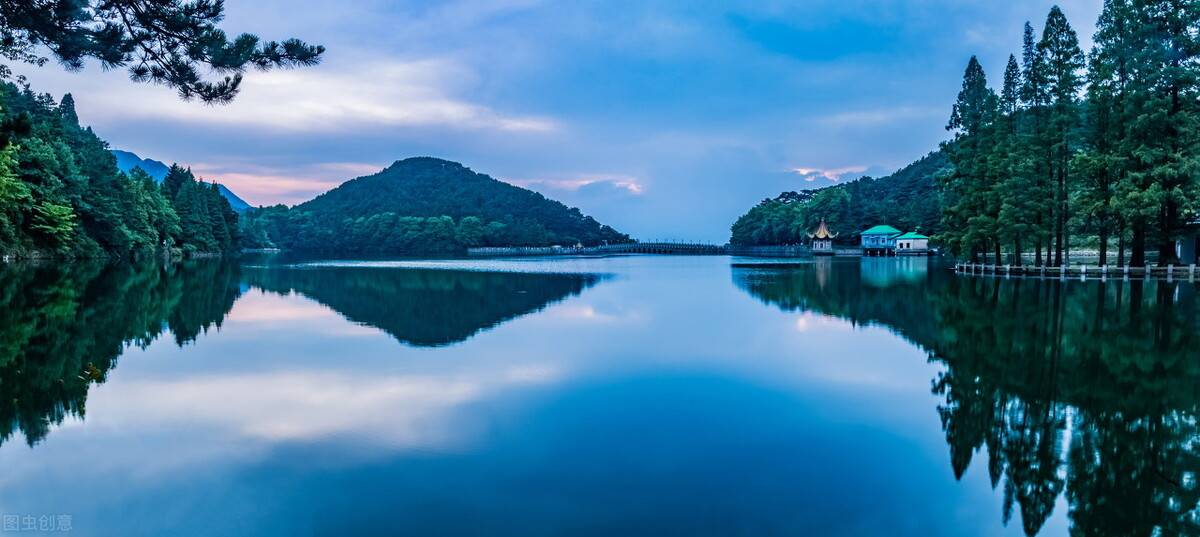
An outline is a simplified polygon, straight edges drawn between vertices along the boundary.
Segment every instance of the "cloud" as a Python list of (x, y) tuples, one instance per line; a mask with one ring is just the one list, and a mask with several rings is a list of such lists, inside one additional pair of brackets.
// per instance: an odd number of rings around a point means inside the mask
[(948, 107), (936, 107), (899, 106), (885, 108), (857, 110), (841, 112), (817, 118), (818, 122), (827, 126), (840, 127), (868, 127), (937, 117), (944, 114), (948, 115)]
[(278, 175), (266, 173), (245, 173), (225, 171), (198, 166), (193, 169), (204, 179), (221, 183), (252, 205), (259, 205), (269, 203), (282, 203), (290, 205), (300, 203), (339, 185), (340, 181), (323, 179), (312, 177), (300, 177), (289, 175)]
[(635, 177), (619, 175), (590, 175), (576, 178), (554, 179), (506, 179), (505, 181), (513, 185), (536, 190), (543, 189), (560, 191), (575, 192), (585, 188), (597, 185), (602, 185), (617, 189), (633, 195), (642, 195), (645, 191), (645, 187)]
[(843, 167), (823, 169), (819, 168), (799, 167), (789, 170), (793, 173), (799, 175), (806, 181), (810, 182), (820, 179), (824, 179), (836, 182), (848, 178), (854, 178), (861, 177), (863, 173), (869, 170), (867, 166), (856, 165)]
[(341, 162), (329, 162), (317, 165), (318, 168), (332, 172), (344, 173), (347, 178), (358, 177), (375, 174), (387, 166), (371, 163)]
[(385, 166), (368, 163), (338, 162), (280, 168), (236, 162), (226, 164), (208, 163), (196, 163), (189, 166), (200, 177), (206, 180), (219, 182), (253, 205), (281, 203), (294, 204), (304, 202), (353, 178), (378, 172)]
[(443, 29), (449, 26), (464, 28), (475, 27), (496, 17), (526, 10), (537, 6), (543, 2), (539, 0), (460, 0), (435, 4), (433, 8), (421, 17), (421, 21), (427, 27), (434, 29)]
[(180, 101), (172, 92), (157, 88), (138, 88), (136, 98), (131, 98), (128, 83), (99, 88), (87, 94), (89, 118), (102, 122), (131, 119), (180, 121), (185, 123), (273, 130), (300, 133), (335, 133), (370, 127), (437, 127), (474, 131), (496, 131), (512, 133), (548, 133), (560, 128), (558, 122), (548, 117), (505, 113), (462, 97), (474, 80), (476, 74), (453, 60), (435, 58), (409, 61), (382, 59), (353, 63), (338, 57), (317, 68), (252, 73), (246, 77), (238, 98), (227, 106), (204, 106), (197, 103)]

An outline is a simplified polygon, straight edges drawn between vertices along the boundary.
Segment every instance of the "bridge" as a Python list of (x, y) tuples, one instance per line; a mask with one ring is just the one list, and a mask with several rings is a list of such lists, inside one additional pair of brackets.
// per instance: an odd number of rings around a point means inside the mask
[(676, 242), (638, 242), (636, 243), (617, 244), (588, 247), (486, 247), (468, 249), (468, 255), (474, 257), (507, 256), (591, 255), (624, 254), (692, 255), (725, 255), (727, 246), (702, 243)]
[(701, 243), (673, 242), (639, 242), (635, 243), (602, 246), (596, 248), (605, 253), (643, 254), (678, 255), (723, 255), (727, 253), (727, 246)]
[[(468, 256), (475, 257), (548, 256), (563, 255), (600, 255), (623, 254), (685, 255), (729, 255), (755, 257), (812, 257), (812, 251), (809, 247), (800, 245), (760, 246), (738, 246), (688, 242), (654, 241), (586, 247), (481, 247), (468, 249)], [(835, 247), (834, 254), (838, 256), (862, 256), (862, 248), (851, 248)]]

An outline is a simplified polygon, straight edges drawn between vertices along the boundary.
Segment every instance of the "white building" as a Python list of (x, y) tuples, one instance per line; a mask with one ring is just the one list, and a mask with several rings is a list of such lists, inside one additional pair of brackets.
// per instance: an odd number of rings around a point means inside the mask
[(928, 243), (930, 238), (915, 232), (909, 232), (895, 238), (895, 246), (897, 255), (927, 255), (930, 253)]

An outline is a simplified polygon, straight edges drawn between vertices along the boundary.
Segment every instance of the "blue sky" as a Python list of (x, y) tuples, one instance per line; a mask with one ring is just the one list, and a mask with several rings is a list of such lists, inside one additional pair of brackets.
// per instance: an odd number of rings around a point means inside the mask
[[(296, 36), (329, 48), (323, 64), (309, 69), (248, 74), (238, 101), (220, 108), (178, 101), (169, 89), (130, 83), (123, 71), (104, 72), (95, 64), (76, 74), (53, 66), (20, 69), (39, 91), (75, 94), (81, 118), (116, 147), (161, 160), (189, 165), (206, 177), (220, 180), (253, 204), (293, 203), (408, 156), (429, 155), (459, 161), (473, 169), (559, 199), (640, 238), (725, 241), (731, 221), (755, 202), (783, 191), (822, 186), (868, 174), (884, 175), (920, 157), (946, 138), (944, 126), (968, 57), (977, 53), (995, 83), (1008, 54), (1019, 50), (1023, 21), (1031, 20), (1039, 30), (1052, 1), (853, 0), (788, 2), (546, 2), (535, 0), (472, 0), (441, 2), (343, 1), (337, 5), (306, 0), (228, 0), (225, 28), (230, 32), (252, 31), (269, 40)], [(1058, 2), (1088, 48), (1101, 0)]]

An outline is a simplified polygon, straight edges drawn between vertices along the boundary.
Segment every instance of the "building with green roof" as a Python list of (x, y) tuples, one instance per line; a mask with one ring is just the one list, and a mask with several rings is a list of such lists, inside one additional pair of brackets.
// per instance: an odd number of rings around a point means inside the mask
[(930, 238), (924, 235), (914, 232), (907, 232), (895, 238), (898, 239), (924, 239), (928, 240)]
[(895, 247), (895, 238), (903, 234), (901, 231), (893, 227), (886, 225), (877, 225), (864, 231), (860, 234), (861, 238), (861, 244), (864, 255), (872, 256), (877, 255), (890, 255), (894, 253)]
[(903, 234), (895, 238), (895, 250), (897, 255), (928, 255), (930, 252), (928, 242), (930, 238), (914, 231)]
[(863, 235), (898, 235), (902, 233), (901, 231), (893, 227), (886, 225), (877, 225), (861, 233)]

